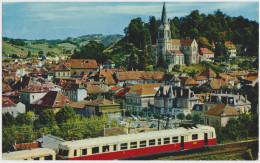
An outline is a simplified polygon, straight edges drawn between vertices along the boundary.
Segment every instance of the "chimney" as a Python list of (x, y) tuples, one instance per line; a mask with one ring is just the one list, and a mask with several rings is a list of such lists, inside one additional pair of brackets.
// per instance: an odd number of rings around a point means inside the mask
[(247, 103), (247, 93), (245, 96), (245, 103)]
[(228, 106), (228, 95), (227, 97), (227, 101), (226, 102)]

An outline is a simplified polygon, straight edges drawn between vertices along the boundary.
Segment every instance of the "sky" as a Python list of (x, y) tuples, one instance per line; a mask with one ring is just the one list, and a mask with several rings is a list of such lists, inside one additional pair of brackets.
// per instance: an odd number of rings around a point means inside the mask
[[(149, 22), (149, 16), (155, 16), (158, 20), (161, 16), (163, 2), (18, 2), (3, 2), (2, 7), (2, 36), (17, 39), (26, 39), (30, 40), (37, 39), (64, 39), (68, 37), (76, 37), (89, 34), (101, 34), (105, 35), (116, 34), (120, 34), (124, 35), (124, 28), (128, 26), (131, 20), (140, 16), (144, 22)], [(233, 17), (242, 16), (250, 20), (259, 22), (259, 4), (257, 1), (253, 2), (238, 2), (166, 2), (167, 18), (182, 17), (187, 15), (194, 10), (199, 10), (200, 13), (208, 14), (212, 14), (219, 9), (225, 14)]]

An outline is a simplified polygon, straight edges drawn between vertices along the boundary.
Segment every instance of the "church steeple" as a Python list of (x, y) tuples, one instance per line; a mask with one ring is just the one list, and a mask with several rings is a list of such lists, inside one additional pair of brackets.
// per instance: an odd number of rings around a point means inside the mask
[(161, 23), (164, 24), (168, 24), (168, 22), (166, 12), (165, 2), (164, 1), (163, 7), (161, 19)]

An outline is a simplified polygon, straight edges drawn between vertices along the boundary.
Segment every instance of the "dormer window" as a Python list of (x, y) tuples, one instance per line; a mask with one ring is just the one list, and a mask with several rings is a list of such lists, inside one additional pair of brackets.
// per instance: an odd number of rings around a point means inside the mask
[(3, 103), (8, 104), (8, 101), (6, 100), (3, 101), (5, 102)]
[(66, 100), (66, 104), (69, 104), (69, 100)]
[(56, 105), (60, 104), (59, 103), (59, 101), (56, 101)]

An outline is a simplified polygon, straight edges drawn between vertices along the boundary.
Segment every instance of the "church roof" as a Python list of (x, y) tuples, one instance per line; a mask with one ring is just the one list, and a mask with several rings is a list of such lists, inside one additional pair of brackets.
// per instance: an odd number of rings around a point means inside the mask
[(171, 50), (169, 51), (173, 54), (183, 54), (181, 50)]
[(165, 2), (164, 1), (163, 8), (161, 19), (162, 24), (167, 24), (168, 22), (166, 12)]
[(172, 39), (171, 43), (172, 41), (172, 45), (187, 45), (185, 46), (190, 45), (191, 45), (193, 41), (193, 39), (187, 40), (173, 39)]

